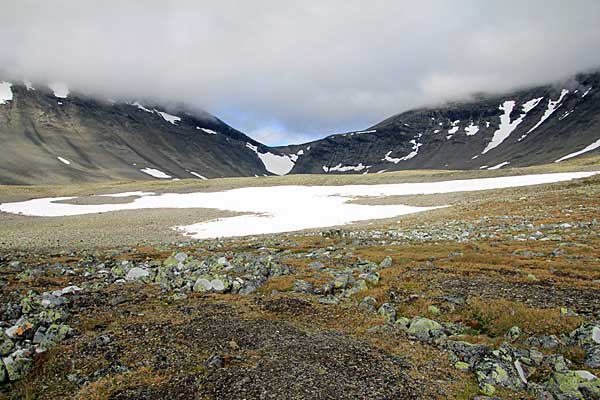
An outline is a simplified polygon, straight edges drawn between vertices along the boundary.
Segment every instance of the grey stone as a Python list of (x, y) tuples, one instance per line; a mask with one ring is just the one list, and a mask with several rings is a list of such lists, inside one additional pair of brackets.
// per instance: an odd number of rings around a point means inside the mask
[(205, 278), (198, 278), (193, 286), (193, 291), (196, 292), (207, 292), (211, 290), (212, 286), (211, 281)]
[(204, 363), (206, 367), (211, 368), (221, 368), (224, 366), (224, 362), (223, 358), (219, 355), (215, 353), (210, 356)]
[(126, 273), (125, 279), (129, 281), (138, 280), (142, 280), (149, 277), (150, 273), (148, 270), (139, 267), (135, 267), (131, 269), (130, 269), (127, 274)]
[(396, 316), (396, 311), (393, 305), (389, 303), (383, 303), (379, 308), (377, 312), (378, 312), (379, 315), (383, 316), (386, 321), (389, 322), (395, 322)]
[(183, 252), (179, 252), (179, 253), (172, 257), (179, 262), (184, 262), (188, 257), (188, 255), (187, 254)]
[(358, 306), (359, 309), (363, 311), (371, 312), (375, 312), (376, 310), (376, 306), (377, 300), (373, 297), (369, 296), (365, 296), (361, 301)]
[(409, 334), (416, 337), (421, 340), (427, 341), (433, 339), (444, 337), (445, 335), (443, 326), (437, 322), (426, 318), (420, 317), (415, 317), (411, 322), (408, 329)]

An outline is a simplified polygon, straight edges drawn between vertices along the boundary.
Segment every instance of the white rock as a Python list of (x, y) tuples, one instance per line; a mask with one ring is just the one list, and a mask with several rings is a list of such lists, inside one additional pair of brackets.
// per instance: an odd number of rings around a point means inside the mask
[(127, 274), (125, 278), (130, 281), (132, 280), (141, 279), (149, 276), (150, 272), (149, 271), (139, 267), (133, 267)]

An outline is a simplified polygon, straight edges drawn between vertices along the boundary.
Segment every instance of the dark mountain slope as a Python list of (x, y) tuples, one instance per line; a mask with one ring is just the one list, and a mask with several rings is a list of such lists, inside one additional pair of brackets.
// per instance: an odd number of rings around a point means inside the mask
[(532, 88), (503, 95), (481, 96), (471, 101), (454, 103), (439, 107), (418, 109), (393, 116), (361, 132), (352, 132), (330, 136), (324, 139), (301, 145), (281, 147), (281, 151), (291, 154), (301, 153), (291, 173), (358, 173), (421, 168), (436, 169), (478, 169), (508, 165), (517, 167), (553, 162), (567, 155), (581, 150), (600, 140), (600, 73), (579, 74), (575, 79), (564, 84)]
[[(261, 175), (269, 173), (255, 152), (246, 146), (248, 142), (262, 150), (266, 148), (218, 119), (207, 114), (201, 115), (172, 111), (173, 116), (162, 108), (147, 105), (104, 102), (70, 92), (66, 98), (58, 97), (53, 90), (40, 86), (30, 90), (24, 85), (13, 83), (10, 89), (13, 99), (0, 101), (0, 139), (2, 146), (0, 161), (0, 184), (47, 184), (129, 179), (156, 179), (158, 175), (174, 178), (187, 178)], [(152, 174), (143, 173), (142, 168)]]

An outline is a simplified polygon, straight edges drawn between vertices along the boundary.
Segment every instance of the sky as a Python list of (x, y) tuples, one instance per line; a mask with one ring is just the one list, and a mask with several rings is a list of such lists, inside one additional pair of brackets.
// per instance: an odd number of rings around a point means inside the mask
[(261, 142), (271, 145), (299, 143), (341, 132), (364, 129), (392, 115), (414, 108), (468, 97), (473, 92), (498, 92), (555, 81), (600, 65), (600, 0), (415, 0), (327, 0), (311, 1), (271, 0), (235, 1), (101, 0), (0, 0), (0, 74), (5, 77), (43, 83), (60, 81), (77, 90), (102, 97), (140, 100), (169, 104), (183, 104), (209, 112)]

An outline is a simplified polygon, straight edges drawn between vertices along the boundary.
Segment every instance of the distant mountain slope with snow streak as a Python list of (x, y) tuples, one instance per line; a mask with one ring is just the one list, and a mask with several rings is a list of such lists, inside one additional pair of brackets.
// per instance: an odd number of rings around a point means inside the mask
[[(599, 150), (600, 130), (600, 72), (579, 75), (565, 83), (531, 88), (501, 95), (479, 96), (471, 101), (454, 103), (443, 106), (413, 110), (392, 117), (363, 131), (332, 135), (324, 139), (300, 145), (281, 147), (281, 151), (291, 153), (303, 150), (303, 155), (297, 159), (291, 173), (371, 173), (407, 169), (475, 169), (517, 167), (560, 161)], [(348, 168), (359, 165), (363, 168)]]
[[(285, 161), (289, 158), (255, 141), (211, 115), (164, 108), (159, 105), (146, 104), (140, 100), (127, 102), (99, 101), (70, 90), (64, 83), (44, 85), (27, 82), (5, 82), (0, 79), (0, 152), (0, 184), (56, 184), (113, 180), (150, 179), (203, 179), (219, 177), (264, 175), (272, 174), (257, 153), (270, 154)], [(256, 148), (256, 152), (247, 147), (247, 143)]]

